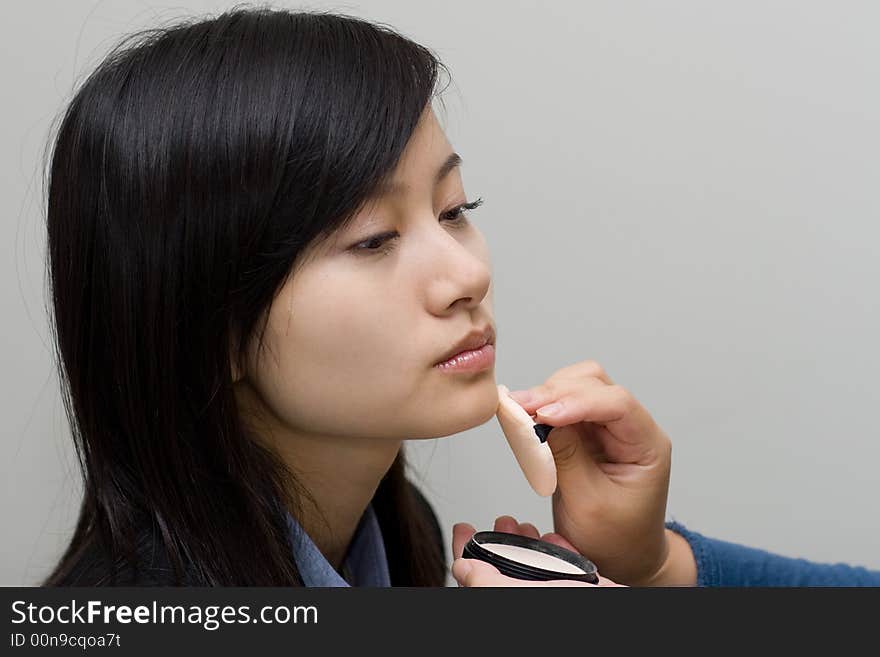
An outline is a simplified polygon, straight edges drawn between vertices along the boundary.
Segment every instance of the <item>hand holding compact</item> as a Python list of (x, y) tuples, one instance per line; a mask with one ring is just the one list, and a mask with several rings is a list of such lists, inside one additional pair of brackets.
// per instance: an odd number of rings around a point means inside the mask
[(617, 581), (632, 584), (648, 584), (663, 568), (669, 550), (664, 523), (671, 462), (671, 441), (646, 410), (626, 389), (614, 383), (600, 365), (593, 361), (584, 361), (559, 370), (542, 384), (528, 390), (508, 393), (535, 422), (553, 426), (546, 440), (554, 458), (557, 484), (552, 501), (555, 530), (570, 541), (575, 550), (594, 562), (601, 572)]
[[(478, 559), (462, 558), (463, 548), (476, 530), (473, 526), (467, 523), (456, 523), (453, 528), (452, 544), (454, 560), (452, 567), (452, 573), (459, 585), (465, 587), (588, 587), (614, 587), (619, 585), (600, 575), (597, 584), (575, 581), (568, 579), (537, 581), (532, 581), (509, 577), (503, 574), (494, 566)], [(550, 533), (541, 536), (535, 526), (530, 523), (518, 523), (512, 516), (501, 516), (495, 520), (494, 531), (515, 534), (552, 543), (568, 550), (577, 551), (572, 545), (558, 534)]]

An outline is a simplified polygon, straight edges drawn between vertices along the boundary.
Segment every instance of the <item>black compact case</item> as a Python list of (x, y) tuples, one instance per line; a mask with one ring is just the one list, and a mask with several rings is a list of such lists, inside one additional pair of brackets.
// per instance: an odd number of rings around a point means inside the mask
[[(581, 555), (553, 544), (521, 535), (490, 531), (482, 531), (474, 534), (464, 547), (462, 557), (478, 559), (493, 565), (503, 574), (518, 579), (536, 581), (544, 581), (562, 579), (579, 581), (597, 584), (599, 580), (596, 565)], [(493, 543), (519, 547), (550, 555), (571, 564), (584, 572), (581, 574), (570, 573), (548, 570), (501, 556), (481, 546), (485, 543)]]

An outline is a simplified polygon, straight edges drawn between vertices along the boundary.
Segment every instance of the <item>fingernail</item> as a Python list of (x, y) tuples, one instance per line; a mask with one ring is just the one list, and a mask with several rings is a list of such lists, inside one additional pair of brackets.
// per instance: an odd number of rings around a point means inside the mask
[(526, 404), (533, 399), (533, 395), (530, 391), (526, 390), (519, 390), (515, 391), (512, 391), (507, 394), (520, 404)]
[(536, 411), (537, 414), (547, 417), (560, 413), (562, 409), (562, 405), (557, 402), (546, 406), (541, 408)]

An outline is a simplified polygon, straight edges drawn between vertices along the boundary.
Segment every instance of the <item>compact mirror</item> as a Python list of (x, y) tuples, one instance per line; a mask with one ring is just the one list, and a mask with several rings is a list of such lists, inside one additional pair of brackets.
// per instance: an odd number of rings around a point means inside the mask
[(462, 557), (482, 560), (495, 566), (501, 573), (513, 578), (536, 581), (567, 579), (597, 584), (599, 580), (596, 566), (582, 555), (545, 541), (510, 533), (489, 531), (475, 533), (464, 547)]

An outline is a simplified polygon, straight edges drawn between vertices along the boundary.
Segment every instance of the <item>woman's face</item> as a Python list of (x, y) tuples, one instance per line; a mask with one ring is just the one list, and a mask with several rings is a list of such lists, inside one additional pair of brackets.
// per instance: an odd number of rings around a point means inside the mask
[(298, 433), (352, 437), (423, 438), (449, 435), (485, 423), (495, 414), (498, 401), (493, 364), (480, 372), (452, 373), (434, 367), (470, 331), (490, 325), (494, 329), (489, 252), (483, 235), (469, 219), (450, 221), (448, 211), (474, 199), (466, 196), (458, 166), (436, 181), (438, 171), (453, 151), (431, 108), (427, 107), (391, 178), (400, 189), (375, 198), (350, 224), (329, 239), (309, 248), (271, 306), (263, 351), (257, 359), (254, 350), (243, 381), (247, 402), (269, 411), (272, 422)]

